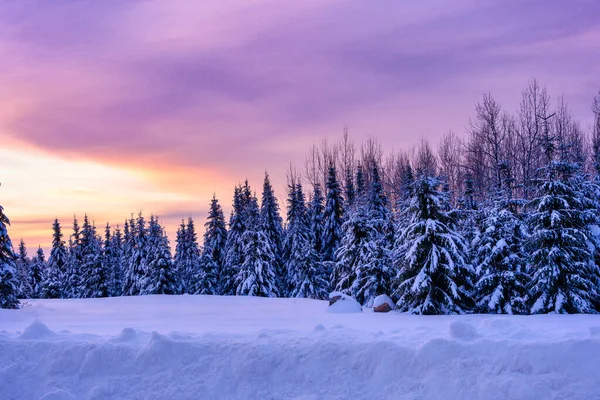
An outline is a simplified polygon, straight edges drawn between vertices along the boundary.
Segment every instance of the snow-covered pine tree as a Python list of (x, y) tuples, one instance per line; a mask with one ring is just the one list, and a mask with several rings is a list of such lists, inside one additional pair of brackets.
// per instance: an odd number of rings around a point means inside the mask
[(573, 177), (581, 166), (573, 163), (555, 160), (553, 156), (554, 144), (549, 139), (545, 152), (550, 161), (544, 170), (544, 178), (541, 182), (538, 196), (529, 202), (527, 207), (532, 210), (528, 222), (531, 235), (526, 244), (526, 248), (529, 253), (529, 269), (532, 279), (527, 295), (528, 304), (530, 313), (535, 314), (552, 312), (563, 313), (595, 313), (595, 304), (599, 295), (599, 288), (594, 285), (593, 263), (593, 255), (590, 249), (590, 224), (593, 220), (593, 210), (586, 208), (583, 194), (578, 189)]
[(290, 184), (290, 192), (288, 203), (287, 228), (284, 247), (285, 251), (285, 269), (288, 273), (285, 289), (289, 297), (322, 299), (326, 297), (328, 282), (324, 275), (324, 271), (314, 244), (314, 239), (311, 233), (309, 217), (306, 207), (305, 198), (300, 183)]
[(32, 293), (32, 289), (29, 283), (29, 278), (28, 280), (30, 265), (31, 267), (31, 261), (28, 256), (26, 247), (25, 243), (22, 238), (19, 244), (17, 258), (15, 263), (16, 265), (17, 275), (18, 283), (19, 281), (18, 297), (22, 299), (31, 298)]
[(284, 261), (282, 257), (283, 249), (283, 224), (278, 202), (275, 196), (273, 188), (270, 182), (268, 173), (265, 173), (260, 211), (259, 223), (263, 231), (270, 243), (270, 246), (274, 253), (275, 257), (274, 265), (276, 274), (280, 285), (286, 280), (287, 274), (284, 268)]
[(350, 209), (354, 205), (356, 194), (354, 183), (353, 172), (349, 167), (346, 171), (345, 185), (344, 186), (346, 205), (346, 209)]
[(244, 295), (266, 297), (278, 297), (277, 277), (275, 269), (276, 257), (272, 248), (271, 244), (259, 222), (260, 218), (259, 214), (258, 203), (256, 197), (251, 197), (245, 210), (245, 221), (247, 228), (243, 234), (241, 240), (243, 255), (243, 262), (236, 276), (236, 295)]
[(9, 219), (4, 213), (4, 208), (0, 204), (0, 308), (11, 309), (15, 309), (19, 307), (18, 292), (18, 282), (15, 261), (16, 256), (13, 247), (12, 242), (8, 234), (7, 227), (10, 223)]
[(186, 228), (185, 221), (182, 219), (176, 234), (176, 242), (174, 260), (174, 265), (176, 270), (177, 270), (181, 280), (182, 293), (189, 293), (188, 289), (186, 285), (187, 281), (184, 276), (185, 260), (187, 254), (187, 250), (186, 248), (188, 244), (187, 239), (186, 232)]
[[(388, 202), (383, 189), (378, 167), (374, 166), (372, 170), (372, 180), (367, 204), (360, 206), (354, 218), (355, 234), (346, 232), (354, 242), (357, 247), (354, 251), (358, 256), (352, 272), (350, 276), (354, 279), (351, 284), (350, 293), (362, 304), (371, 306), (374, 299), (381, 294), (389, 294), (393, 275), (391, 253), (394, 236), (393, 223), (391, 219), (391, 214), (388, 209)], [(363, 238), (358, 237), (364, 234)]]
[(48, 261), (47, 274), (43, 287), (42, 297), (50, 299), (61, 298), (63, 295), (67, 271), (68, 251), (64, 241), (59, 221), (55, 218), (53, 225), (53, 234), (52, 247)]
[[(346, 220), (342, 226), (342, 238), (339, 246), (336, 252), (336, 260), (331, 276), (331, 287), (335, 290), (353, 296), (356, 294), (357, 288), (353, 286), (357, 280), (357, 274), (362, 273), (362, 268), (368, 261), (368, 253), (366, 250), (368, 246), (368, 242), (372, 236), (372, 227), (368, 218), (367, 205), (359, 203), (354, 209), (348, 212)], [(362, 299), (357, 301), (362, 303)]]
[(503, 186), (497, 191), (492, 208), (483, 211), (484, 215), (482, 233), (473, 252), (477, 281), (473, 290), (476, 306), (475, 311), (482, 313), (511, 314), (521, 314), (527, 312), (525, 305), (525, 292), (530, 277), (526, 274), (526, 257), (523, 250), (523, 244), (526, 239), (525, 228), (516, 212), (515, 202), (512, 198), (511, 181), (506, 162), (502, 168), (504, 179)]
[(319, 261), (322, 260), (323, 244), (322, 246), (323, 230), (324, 198), (320, 185), (316, 183), (313, 189), (313, 194), (308, 211), (309, 223), (309, 228), (315, 251), (319, 257)]
[(95, 226), (89, 220), (87, 213), (84, 217), (84, 222), (81, 233), (81, 250), (82, 260), (80, 268), (81, 285), (80, 288), (80, 297), (85, 298), (91, 298), (108, 297), (109, 289), (108, 285), (110, 273), (102, 261), (102, 256), (101, 239), (97, 236)]
[(173, 263), (168, 239), (156, 216), (152, 215), (149, 224), (147, 246), (147, 271), (142, 283), (140, 290), (140, 295), (161, 294), (176, 294), (181, 293), (181, 287), (178, 272)]
[(34, 299), (41, 298), (43, 294), (43, 286), (46, 279), (47, 273), (47, 267), (44, 253), (42, 248), (39, 246), (35, 256), (32, 260), (28, 275), (29, 286), (31, 289), (31, 293), (30, 298)]
[(108, 222), (105, 228), (104, 243), (102, 251), (102, 260), (103, 268), (108, 275), (108, 280), (107, 284), (108, 288), (108, 296), (113, 297), (120, 296), (122, 288), (122, 272), (121, 268), (122, 250), (122, 244), (123, 240), (120, 229), (117, 227), (114, 233), (111, 233), (111, 228)]
[(81, 246), (81, 234), (79, 224), (76, 216), (74, 216), (73, 227), (73, 232), (69, 240), (69, 248), (68, 246), (69, 255), (67, 265), (67, 270), (65, 278), (65, 284), (63, 296), (67, 298), (76, 298), (80, 297), (80, 288), (81, 284), (80, 269), (82, 261)]
[(455, 229), (454, 222), (450, 216), (441, 210), (446, 208), (447, 198), (438, 190), (439, 182), (433, 177), (422, 175), (416, 180), (408, 214), (410, 221), (405, 229), (399, 235), (396, 246), (396, 258), (398, 274), (396, 294), (399, 298), (398, 305), (400, 310), (418, 314), (450, 314), (463, 313), (473, 303), (469, 293), (471, 281), (472, 267), (467, 263), (465, 254), (467, 249), (464, 239)]
[(133, 287), (133, 282), (129, 280), (133, 277), (132, 268), (133, 253), (135, 246), (135, 241), (133, 215), (129, 221), (125, 219), (123, 231), (123, 244), (122, 253), (120, 261), (121, 269), (121, 295), (129, 295), (127, 289)]
[[(217, 279), (219, 281), (225, 258), (225, 251), (227, 239), (227, 230), (224, 215), (221, 207), (214, 193), (211, 200), (210, 209), (207, 222), (205, 224), (205, 229), (203, 245), (203, 261), (201, 262), (204, 268), (210, 268), (210, 264), (216, 269)], [(217, 286), (212, 294), (220, 294), (217, 281)], [(208, 259), (213, 260), (210, 263)]]
[(340, 185), (337, 179), (337, 175), (335, 166), (331, 165), (328, 170), (327, 189), (327, 194), (323, 218), (324, 222), (322, 243), (323, 247), (323, 260), (327, 262), (335, 262), (335, 253), (339, 245), (341, 237), (341, 232), (343, 212), (343, 202)]
[(178, 268), (183, 282), (182, 286), (185, 287), (185, 293), (193, 294), (197, 292), (199, 287), (203, 285), (202, 280), (204, 276), (200, 263), (201, 251), (199, 247), (197, 235), (195, 230), (195, 226), (192, 218), (188, 216), (188, 221), (183, 234), (184, 245), (185, 252), (182, 259), (182, 263)]
[(364, 200), (366, 196), (366, 186), (364, 172), (362, 165), (359, 164), (357, 167), (356, 176), (356, 199), (359, 201), (364, 201)]
[(225, 258), (222, 271), (221, 270), (219, 286), (221, 295), (234, 295), (236, 292), (236, 277), (240, 269), (243, 262), (243, 251), (242, 236), (246, 230), (244, 214), (245, 210), (245, 202), (242, 198), (241, 186), (237, 186), (234, 191), (233, 206), (232, 214), (230, 219), (227, 239), (225, 249)]
[(148, 253), (148, 231), (145, 220), (140, 211), (136, 220), (130, 219), (129, 227), (132, 241), (131, 258), (129, 264), (124, 276), (124, 286), (123, 295), (134, 296), (140, 294), (144, 284), (144, 280), (148, 271), (147, 261)]

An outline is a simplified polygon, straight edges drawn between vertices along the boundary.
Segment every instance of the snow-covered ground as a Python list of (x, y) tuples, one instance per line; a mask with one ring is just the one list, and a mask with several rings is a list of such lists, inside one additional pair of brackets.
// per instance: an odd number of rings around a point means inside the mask
[(327, 313), (328, 302), (300, 299), (269, 299), (245, 297), (175, 296), (145, 296), (139, 297), (75, 300), (31, 300), (22, 310), (0, 310), (0, 399), (26, 399), (303, 399), (483, 399), (487, 400), (572, 399), (589, 400), (600, 399), (600, 317), (585, 315), (503, 316), (478, 315), (458, 316), (412, 316), (393, 312), (384, 314), (370, 312), (343, 314)]

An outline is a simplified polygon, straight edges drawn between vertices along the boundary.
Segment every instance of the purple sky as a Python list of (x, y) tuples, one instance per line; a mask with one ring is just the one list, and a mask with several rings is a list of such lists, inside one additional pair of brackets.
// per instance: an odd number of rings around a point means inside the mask
[[(407, 148), (424, 136), (434, 141), (450, 129), (462, 135), (481, 93), (489, 91), (510, 111), (517, 108), (522, 88), (535, 76), (555, 96), (563, 93), (577, 118), (586, 123), (590, 120), (589, 105), (600, 84), (600, 4), (597, 0), (395, 1), (189, 1), (58, 0), (48, 1), (12, 1), (0, 2), (0, 143), (73, 160), (90, 160), (112, 166), (145, 171), (158, 182), (185, 193), (185, 182), (198, 176), (194, 183), (212, 190), (230, 188), (219, 196), (228, 205), (233, 185), (248, 176), (257, 188), (266, 168), (280, 186), (289, 162), (300, 163), (308, 146), (326, 136), (338, 138), (345, 124), (356, 141), (375, 135), (387, 148)], [(205, 208), (209, 198), (200, 198), (198, 208)]]

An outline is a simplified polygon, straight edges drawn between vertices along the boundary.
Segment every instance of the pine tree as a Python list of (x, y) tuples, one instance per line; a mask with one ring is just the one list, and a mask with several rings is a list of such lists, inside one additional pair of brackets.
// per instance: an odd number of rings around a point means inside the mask
[(323, 248), (323, 261), (335, 261), (335, 253), (338, 247), (341, 237), (341, 231), (343, 211), (343, 204), (339, 182), (338, 183), (335, 166), (331, 165), (328, 172), (327, 189), (327, 194), (325, 208), (323, 217), (324, 221), (323, 236), (322, 242)]
[(0, 308), (11, 309), (15, 309), (19, 307), (19, 301), (17, 297), (18, 293), (18, 284), (16, 267), (14, 261), (16, 257), (11, 240), (8, 234), (7, 227), (10, 223), (9, 219), (4, 213), (4, 208), (0, 204)]
[(122, 272), (121, 265), (123, 241), (120, 229), (117, 227), (113, 235), (111, 232), (111, 228), (108, 222), (105, 228), (104, 243), (102, 251), (102, 260), (103, 268), (108, 275), (108, 279), (107, 283), (108, 289), (108, 296), (113, 297), (120, 296), (122, 289)]
[(81, 246), (81, 233), (77, 218), (75, 215), (73, 223), (73, 232), (69, 240), (69, 255), (67, 265), (67, 271), (65, 279), (65, 286), (63, 295), (67, 298), (76, 298), (80, 297), (81, 278), (80, 271), (82, 261)]
[(454, 222), (448, 213), (441, 211), (446, 208), (447, 198), (436, 188), (440, 185), (436, 179), (422, 175), (416, 182), (408, 214), (410, 221), (408, 225), (401, 233), (398, 239), (396, 256), (398, 273), (396, 294), (399, 298), (398, 305), (401, 311), (409, 311), (414, 314), (448, 314), (463, 313), (472, 303), (469, 293), (472, 270), (466, 259), (467, 247), (462, 236), (454, 230)]
[(187, 286), (187, 280), (184, 274), (187, 253), (187, 247), (188, 243), (187, 238), (185, 221), (182, 219), (181, 223), (177, 231), (176, 236), (176, 242), (174, 260), (174, 265), (176, 270), (177, 270), (181, 280), (182, 293), (189, 293)]
[(486, 216), (483, 222), (483, 233), (474, 252), (475, 256), (476, 275), (478, 280), (474, 288), (474, 295), (476, 303), (476, 311), (483, 313), (512, 314), (521, 314), (526, 312), (525, 303), (525, 291), (529, 278), (526, 272), (526, 259), (522, 246), (526, 238), (521, 221), (512, 208), (509, 188), (505, 187), (498, 193), (492, 208), (486, 211)]
[(226, 295), (233, 295), (236, 291), (236, 277), (244, 261), (243, 252), (242, 236), (246, 230), (244, 214), (246, 205), (242, 197), (241, 189), (239, 186), (235, 188), (234, 194), (232, 215), (231, 215), (226, 245), (225, 258), (223, 269), (221, 272), (219, 285), (221, 294)]
[(80, 297), (85, 298), (91, 298), (108, 297), (109, 291), (109, 282), (110, 272), (102, 262), (102, 258), (101, 239), (97, 236), (95, 226), (89, 220), (87, 213), (84, 217), (84, 222), (81, 233), (81, 252), (82, 260), (80, 268)]
[(285, 239), (285, 269), (288, 274), (284, 288), (289, 297), (297, 297), (321, 299), (326, 297), (327, 281), (314, 244), (314, 237), (311, 233), (309, 217), (306, 207), (305, 198), (300, 183), (295, 184), (291, 183), (288, 203), (287, 228)]
[(177, 268), (180, 272), (183, 283), (183, 287), (185, 288), (185, 293), (193, 294), (197, 292), (199, 286), (202, 286), (202, 282), (203, 276), (200, 263), (201, 252), (199, 246), (193, 218), (189, 217), (186, 227), (182, 234), (185, 244), (184, 248), (185, 252), (181, 260), (182, 264)]
[(47, 274), (42, 295), (43, 298), (54, 299), (63, 297), (64, 293), (64, 284), (67, 274), (68, 251), (65, 245), (60, 225), (58, 219), (55, 219), (53, 225), (53, 234), (52, 247), (48, 261)]
[(378, 168), (374, 167), (372, 171), (372, 181), (367, 200), (358, 202), (356, 207), (349, 214), (347, 219), (342, 228), (344, 234), (336, 255), (337, 262), (332, 277), (332, 285), (336, 291), (344, 292), (354, 297), (362, 304), (370, 306), (377, 295), (390, 293), (390, 287), (392, 276), (390, 254), (393, 237), (392, 223), (387, 205), (387, 199), (384, 193), (379, 174)]
[(354, 180), (352, 174), (352, 170), (348, 168), (346, 171), (345, 190), (345, 196), (347, 209), (351, 208), (354, 205), (356, 193), (355, 194)]
[(133, 216), (131, 216), (130, 220), (125, 220), (124, 224), (123, 239), (123, 247), (121, 259), (121, 265), (122, 273), (121, 278), (122, 282), (121, 289), (121, 295), (127, 296), (129, 294), (128, 290), (134, 287), (132, 264), (135, 247), (135, 237)]
[(135, 222), (131, 219), (129, 224), (132, 243), (131, 258), (124, 277), (124, 287), (123, 294), (130, 296), (139, 295), (144, 285), (144, 280), (147, 275), (148, 271), (147, 261), (148, 257), (148, 231), (145, 220), (141, 212), (140, 212)]
[(31, 261), (27, 255), (27, 251), (25, 243), (23, 239), (21, 239), (18, 249), (18, 253), (16, 261), (17, 278), (19, 283), (18, 297), (22, 299), (31, 298), (32, 294), (32, 289), (29, 283), (29, 278), (28, 280), (30, 265), (31, 267)]
[(313, 194), (308, 212), (309, 216), (309, 227), (315, 251), (319, 257), (319, 261), (322, 260), (323, 244), (322, 245), (323, 231), (324, 200), (320, 185), (318, 183), (314, 185)]
[(204, 269), (215, 269), (217, 281), (217, 286), (211, 294), (220, 294), (218, 284), (225, 259), (225, 253), (227, 238), (227, 231), (223, 211), (214, 193), (211, 201), (208, 219), (205, 225), (205, 230), (203, 246), (203, 259), (201, 263)]
[(358, 165), (357, 167), (356, 176), (356, 197), (359, 202), (364, 201), (366, 194), (366, 186), (364, 172), (362, 165)]
[(283, 234), (283, 225), (279, 210), (279, 206), (267, 173), (265, 173), (261, 203), (259, 222), (262, 230), (270, 243), (270, 246), (275, 255), (274, 266), (279, 282), (283, 282), (286, 278), (286, 274), (282, 257), (283, 246), (282, 242)]
[(236, 294), (249, 296), (274, 297), (278, 297), (277, 283), (277, 279), (274, 267), (275, 261), (275, 254), (270, 246), (270, 242), (265, 233), (259, 229), (257, 230), (249, 230), (244, 233), (242, 239), (244, 257), (244, 261), (236, 277)]
[(260, 216), (258, 202), (255, 196), (251, 196), (244, 200), (246, 206), (243, 213), (244, 223), (246, 228), (241, 238), (241, 248), (243, 256), (243, 262), (238, 271), (235, 278), (235, 294), (266, 297), (278, 297), (277, 279), (275, 267), (276, 257), (270, 243), (260, 223)]
[(593, 218), (593, 211), (585, 207), (583, 194), (578, 192), (573, 177), (580, 166), (564, 161), (554, 161), (553, 156), (553, 143), (549, 142), (546, 149), (547, 159), (551, 160), (545, 170), (545, 178), (541, 184), (539, 195), (528, 204), (528, 208), (533, 210), (528, 221), (531, 235), (526, 244), (530, 257), (529, 263), (532, 281), (528, 290), (528, 305), (532, 314), (553, 312), (562, 313), (595, 313), (594, 305), (597, 301), (599, 289), (593, 284), (593, 255), (590, 249), (590, 236), (589, 225)]
[(31, 289), (31, 294), (30, 298), (35, 299), (41, 298), (43, 294), (43, 286), (46, 279), (47, 271), (47, 267), (43, 250), (40, 245), (37, 251), (36, 255), (33, 259), (29, 270), (28, 277), (29, 286)]
[(141, 284), (140, 294), (144, 295), (155, 294), (176, 294), (181, 292), (180, 282), (178, 274), (173, 264), (168, 239), (163, 229), (159, 223), (157, 217), (151, 216), (149, 225), (147, 245), (147, 271)]

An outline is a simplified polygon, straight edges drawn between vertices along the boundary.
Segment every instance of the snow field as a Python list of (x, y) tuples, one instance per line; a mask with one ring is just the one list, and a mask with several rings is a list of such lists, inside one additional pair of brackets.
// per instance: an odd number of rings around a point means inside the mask
[(20, 310), (0, 310), (0, 399), (64, 400), (69, 399), (341, 399), (586, 399), (600, 399), (600, 317), (587, 315), (501, 316), (482, 315), (425, 317), (395, 313), (379, 314), (366, 309), (363, 313), (327, 314), (327, 302), (302, 299), (268, 299), (244, 297), (191, 296), (143, 296), (125, 298), (29, 301), (31, 305)]

